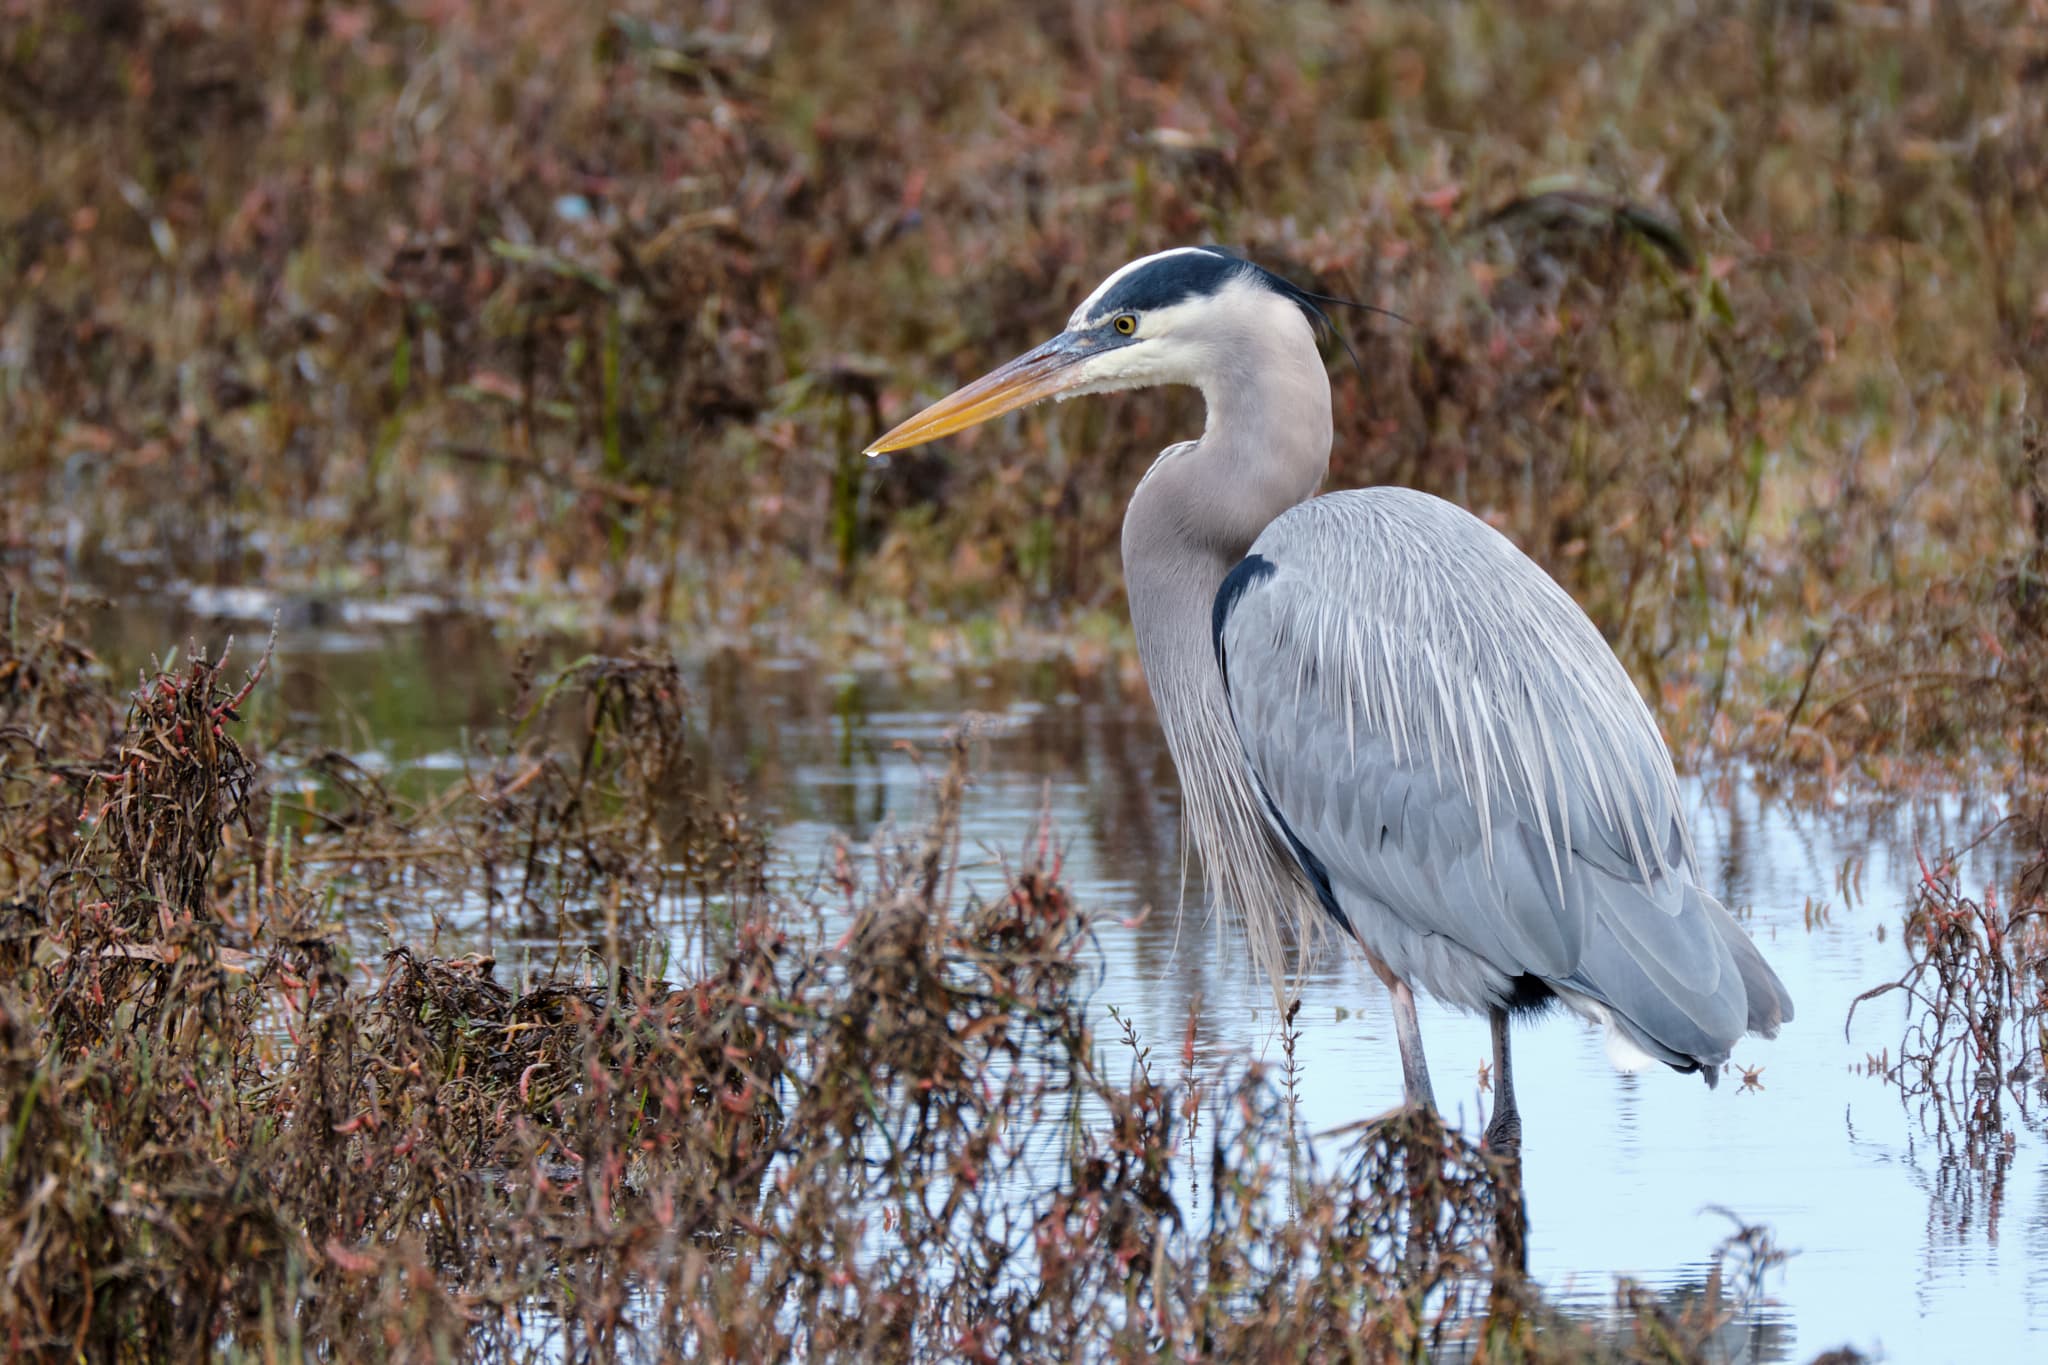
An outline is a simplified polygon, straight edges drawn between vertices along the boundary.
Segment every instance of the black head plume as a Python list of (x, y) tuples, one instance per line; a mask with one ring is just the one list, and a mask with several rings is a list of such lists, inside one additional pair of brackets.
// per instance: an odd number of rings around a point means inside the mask
[(1304, 314), (1319, 334), (1337, 339), (1363, 378), (1363, 367), (1347, 336), (1336, 325), (1326, 310), (1326, 306), (1344, 307), (1381, 315), (1412, 326), (1410, 321), (1398, 313), (1354, 300), (1309, 290), (1225, 247), (1210, 245), (1200, 249), (1223, 259), (1236, 263), (1240, 271), (1257, 279), (1268, 289), (1295, 304)]

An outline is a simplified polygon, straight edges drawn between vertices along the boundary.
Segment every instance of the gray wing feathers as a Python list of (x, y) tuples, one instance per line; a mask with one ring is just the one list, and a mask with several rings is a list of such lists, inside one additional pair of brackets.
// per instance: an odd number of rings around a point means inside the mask
[(1675, 1064), (1722, 1061), (1745, 1028), (1769, 1032), (1791, 1012), (1782, 985), (1724, 908), (1698, 888), (1671, 762), (1647, 709), (1601, 636), (1567, 595), (1492, 529), (1452, 505), (1406, 490), (1381, 489), (1319, 498), (1277, 519), (1253, 547), (1276, 571), (1239, 598), (1218, 632), (1233, 717), (1249, 762), (1281, 820), (1323, 864), (1339, 900), (1390, 916), (1413, 936), (1446, 938), (1493, 969), (1499, 979), (1424, 981), (1438, 995), (1473, 1006), (1503, 979), (1530, 974), (1604, 1004), (1644, 1050)]

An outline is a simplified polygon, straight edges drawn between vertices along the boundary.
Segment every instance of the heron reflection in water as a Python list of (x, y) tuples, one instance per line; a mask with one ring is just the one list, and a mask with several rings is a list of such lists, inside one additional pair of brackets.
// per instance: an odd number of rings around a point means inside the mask
[(1609, 1053), (1624, 1068), (1659, 1062), (1713, 1082), (1744, 1033), (1772, 1036), (1794, 1011), (1783, 984), (1730, 914), (1701, 885), (1671, 759), (1647, 705), (1593, 623), (1558, 584), (1493, 528), (1462, 508), (1412, 489), (1378, 488), (1318, 495), (1332, 448), (1331, 390), (1316, 342), (1325, 299), (1218, 248), (1179, 248), (1136, 260), (1112, 274), (1076, 309), (1063, 333), (931, 406), (873, 443), (870, 455), (912, 447), (1040, 400), (1174, 383), (1200, 389), (1208, 412), (1202, 437), (1163, 450), (1132, 492), (1121, 533), (1126, 586), (1141, 662), (1182, 787), (1185, 819), (1215, 895), (1242, 913), (1255, 956), (1281, 991), (1290, 936), (1305, 955), (1320, 930), (1333, 927), (1356, 941), (1391, 996), (1407, 1103), (1434, 1106), (1412, 990), (1488, 1016), (1495, 1059), (1488, 1146), (1513, 1150), (1521, 1138), (1509, 1054), (1509, 1018), (1559, 1002), (1605, 1027)]

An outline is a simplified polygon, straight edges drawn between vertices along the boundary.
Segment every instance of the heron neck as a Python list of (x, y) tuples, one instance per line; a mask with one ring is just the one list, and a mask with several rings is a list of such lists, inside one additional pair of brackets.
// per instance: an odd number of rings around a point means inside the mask
[(1310, 327), (1292, 305), (1275, 300), (1282, 318), (1256, 319), (1241, 332), (1214, 339), (1209, 350), (1228, 359), (1199, 379), (1207, 412), (1201, 439), (1169, 448), (1151, 466), (1132, 495), (1123, 529), (1126, 566), (1131, 567), (1135, 547), (1140, 559), (1167, 558), (1171, 549), (1220, 564), (1217, 583), (1275, 517), (1315, 495), (1327, 474), (1333, 431), (1330, 385)]
[(1294, 861), (1274, 842), (1242, 752), (1215, 659), (1211, 635), (1213, 604), (1224, 578), (1272, 518), (1314, 495), (1325, 475), (1331, 442), (1330, 391), (1305, 321), (1294, 335), (1280, 328), (1250, 339), (1234, 358), (1231, 378), (1203, 385), (1209, 415), (1202, 439), (1165, 451), (1143, 477), (1127, 508), (1122, 540), (1127, 593), (1140, 659), (1181, 784), (1185, 822), (1218, 899), (1247, 915), (1252, 948), (1279, 988), (1282, 952), (1281, 921), (1313, 926), (1315, 913)]
[(1208, 414), (1201, 439), (1165, 450), (1140, 481), (1127, 507), (1122, 537), (1126, 585), (1142, 663), (1164, 721), (1168, 719), (1160, 682), (1185, 674), (1205, 680), (1198, 691), (1206, 705), (1225, 707), (1210, 640), (1212, 604), (1223, 579), (1274, 517), (1315, 495), (1326, 473), (1332, 440), (1331, 390), (1310, 328), (1290, 304), (1275, 300), (1281, 315), (1258, 318), (1241, 333), (1219, 339), (1211, 352), (1230, 358), (1200, 380)]
[(1161, 490), (1179, 494), (1194, 523), (1210, 527), (1233, 564), (1274, 517), (1316, 494), (1326, 477), (1333, 440), (1332, 395), (1328, 377), (1309, 324), (1292, 305), (1274, 301), (1285, 317), (1284, 325), (1256, 327), (1230, 339), (1223, 351), (1230, 359), (1201, 382), (1207, 412), (1203, 435), (1181, 462), (1182, 480)]

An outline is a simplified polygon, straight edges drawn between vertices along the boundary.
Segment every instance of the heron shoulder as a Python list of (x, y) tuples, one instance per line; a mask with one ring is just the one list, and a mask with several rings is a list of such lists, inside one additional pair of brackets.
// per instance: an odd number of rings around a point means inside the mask
[(1253, 547), (1271, 554), (1282, 550), (1297, 557), (1304, 553), (1381, 566), (1418, 556), (1430, 562), (1495, 562), (1508, 558), (1552, 582), (1508, 537), (1469, 510), (1429, 493), (1404, 487), (1386, 486), (1339, 491), (1307, 500), (1275, 519)]
[(1603, 683), (1634, 688), (1602, 634), (1569, 593), (1500, 531), (1462, 507), (1424, 492), (1396, 486), (1336, 492), (1304, 502), (1274, 520), (1256, 540), (1249, 554), (1270, 564), (1282, 587), (1297, 586), (1331, 608), (1371, 614), (1421, 634), (1410, 636), (1414, 643), (1454, 647), (1460, 655), (1489, 654), (1494, 647), (1514, 650), (1502, 664), (1548, 657), (1592, 667)]

